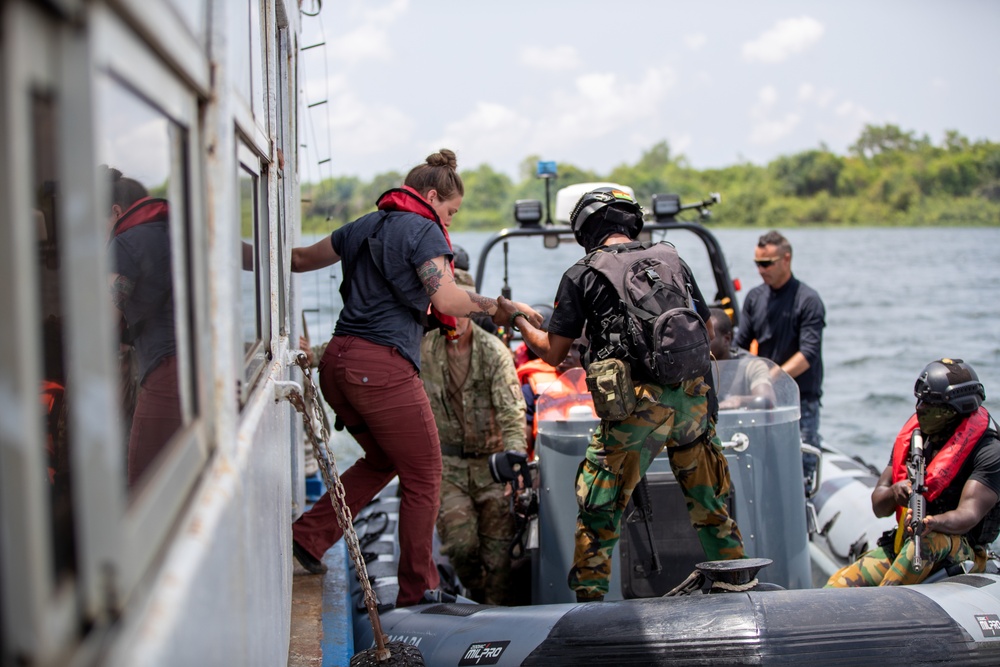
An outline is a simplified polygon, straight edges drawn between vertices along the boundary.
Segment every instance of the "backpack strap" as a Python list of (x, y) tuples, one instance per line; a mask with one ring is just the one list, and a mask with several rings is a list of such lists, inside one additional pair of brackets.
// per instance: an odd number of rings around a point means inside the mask
[(410, 299), (391, 281), (386, 276), (382, 260), (384, 244), (377, 236), (391, 212), (381, 210), (381, 216), (371, 234), (363, 240), (360, 246), (357, 260), (348, 267), (346, 263), (340, 290), (345, 306), (350, 295), (352, 281), (357, 264), (367, 257), (375, 269), (376, 273), (380, 276), (398, 302), (409, 310), (417, 323), (427, 329), (430, 325), (427, 313), (415, 307)]

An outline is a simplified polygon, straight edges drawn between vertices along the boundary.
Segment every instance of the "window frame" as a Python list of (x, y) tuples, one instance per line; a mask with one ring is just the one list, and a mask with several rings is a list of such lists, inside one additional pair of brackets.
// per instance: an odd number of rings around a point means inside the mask
[[(50, 531), (33, 530), (33, 526), (50, 524), (51, 508), (48, 491), (39, 472), (46, 467), (40, 446), (45, 438), (35, 402), (26, 403), (14, 412), (0, 435), (0, 506), (20, 508), (18, 512), (4, 514), (10, 530), (23, 538), (3, 545), (0, 565), (5, 588), (2, 613), (4, 641), (11, 655), (26, 654), (42, 660), (54, 659), (58, 647), (71, 640), (77, 624), (76, 589), (87, 573), (82, 572), (82, 557), (77, 552), (75, 575), (56, 582), (52, 566), (53, 546)], [(33, 101), (40, 92), (53, 96), (57, 136), (65, 136), (66, 97), (58, 94), (66, 84), (60, 26), (35, 7), (19, 4), (9, 7), (0, 26), (5, 33), (0, 41), (0, 62), (8, 63), (0, 77), (0, 135), (7, 137), (0, 151), (7, 154), (5, 164), (17, 164), (12, 156), (33, 154), (33, 132), (23, 132), (31, 123)], [(9, 404), (20, 405), (18, 396), (35, 398), (42, 380), (39, 307), (40, 278), (34, 265), (38, 254), (37, 242), (27, 225), (0, 224), (0, 277), (5, 285), (29, 285), (28, 289), (4, 290), (0, 304), (11, 317), (10, 327), (0, 334), (0, 388)], [(33, 211), (32, 182), (34, 169), (12, 169), (0, 183), (0, 219), (29, 220)], [(63, 171), (59, 144), (55, 148), (58, 172)], [(45, 567), (36, 566), (39, 559), (45, 560)]]
[[(244, 139), (238, 136), (236, 142), (236, 164), (237, 169), (235, 186), (237, 215), (242, 215), (242, 203), (240, 179), (245, 172), (253, 178), (253, 202), (254, 208), (253, 225), (256, 322), (257, 338), (251, 348), (245, 351), (239, 367), (244, 370), (240, 383), (240, 407), (245, 405), (264, 374), (267, 364), (272, 358), (272, 324), (270, 316), (271, 282), (271, 219), (268, 194), (267, 161), (250, 147)], [(238, 310), (236, 321), (241, 322), (240, 343), (244, 343), (242, 332), (243, 313)], [(234, 223), (239, 227), (241, 223), (239, 219)], [(242, 230), (237, 235), (242, 241)]]
[[(198, 395), (207, 379), (205, 367), (192, 367), (197, 343), (191, 339), (198, 310), (192, 300), (195, 292), (189, 284), (205, 273), (195, 268), (204, 264), (205, 258), (195, 248), (205, 245), (187, 237), (204, 227), (200, 192), (189, 185), (201, 182), (200, 165), (193, 157), (200, 142), (200, 108), (196, 92), (161, 60), (122, 20), (109, 11), (97, 10), (92, 16), (91, 50), (93, 54), (91, 84), (94, 90), (99, 76), (110, 76), (157, 110), (175, 127), (184, 128), (183, 136), (171, 136), (171, 174), (167, 196), (174, 206), (170, 229), (174, 280), (174, 301), (180, 388), (185, 424), (174, 436), (169, 447), (158, 460), (155, 473), (144, 480), (134, 497), (127, 500), (116, 511), (121, 550), (110, 558), (115, 564), (122, 605), (142, 580), (145, 572), (156, 557), (208, 457), (207, 428), (202, 417), (191, 414), (194, 406), (204, 403)], [(122, 451), (107, 451), (105, 455), (121, 460)], [(104, 517), (92, 517), (94, 524), (104, 521)], [(105, 308), (110, 313), (110, 301)], [(116, 526), (107, 526), (113, 532)]]

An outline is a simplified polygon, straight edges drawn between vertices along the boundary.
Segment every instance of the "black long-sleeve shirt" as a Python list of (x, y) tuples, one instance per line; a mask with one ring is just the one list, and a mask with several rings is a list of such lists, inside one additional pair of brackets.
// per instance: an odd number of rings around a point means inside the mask
[(780, 365), (784, 363), (797, 352), (802, 352), (809, 363), (809, 368), (795, 379), (799, 387), (801, 399), (816, 400), (822, 396), (823, 367), (822, 358), (822, 330), (825, 326), (825, 306), (816, 291), (792, 276), (781, 288), (774, 290), (764, 283), (750, 290), (743, 305), (743, 314), (735, 342), (738, 347), (748, 349), (752, 340), (758, 340), (758, 355), (771, 360)]

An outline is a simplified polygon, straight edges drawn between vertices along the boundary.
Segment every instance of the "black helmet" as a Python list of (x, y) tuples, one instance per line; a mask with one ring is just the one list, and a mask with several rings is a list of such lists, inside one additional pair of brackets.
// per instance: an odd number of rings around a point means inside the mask
[(932, 362), (925, 367), (915, 383), (914, 393), (919, 402), (947, 405), (961, 414), (969, 414), (976, 411), (985, 399), (985, 390), (975, 371), (960, 359), (945, 359)]
[(453, 244), (453, 261), (455, 269), (460, 269), (465, 271), (469, 271), (469, 257), (467, 252), (460, 246), (456, 244)]
[[(619, 230), (633, 239), (637, 238), (643, 227), (643, 210), (631, 195), (622, 190), (605, 186), (586, 193), (582, 196), (570, 215), (570, 224), (577, 242), (590, 252), (611, 234)], [(594, 221), (601, 222), (600, 226), (595, 226)], [(603, 211), (603, 215), (594, 215)]]

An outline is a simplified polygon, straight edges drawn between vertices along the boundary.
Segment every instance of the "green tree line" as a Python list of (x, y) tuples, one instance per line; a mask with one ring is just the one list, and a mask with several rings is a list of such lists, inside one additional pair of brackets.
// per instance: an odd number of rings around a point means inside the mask
[[(666, 140), (653, 146), (633, 165), (623, 164), (603, 174), (565, 163), (558, 164), (559, 177), (552, 185), (553, 202), (556, 189), (580, 182), (611, 181), (632, 186), (640, 203), (647, 207), (654, 193), (678, 193), (683, 202), (700, 200), (712, 191), (722, 193), (722, 204), (712, 208), (714, 225), (782, 227), (811, 224), (929, 226), (956, 225), (979, 226), (1000, 225), (1000, 144), (988, 140), (972, 141), (952, 130), (938, 143), (891, 125), (865, 127), (846, 155), (836, 155), (825, 146), (776, 159), (763, 166), (745, 162), (719, 169), (694, 170), (683, 154), (673, 154)], [(467, 192), (452, 228), (492, 230), (512, 225), (513, 203), (519, 199), (544, 199), (544, 183), (534, 175), (539, 156), (531, 155), (522, 162), (518, 182), (484, 164), (474, 169), (460, 171)], [(354, 177), (340, 177), (302, 186), (304, 231), (325, 232), (372, 210), (379, 194), (402, 183), (403, 174), (388, 171), (366, 182)]]

